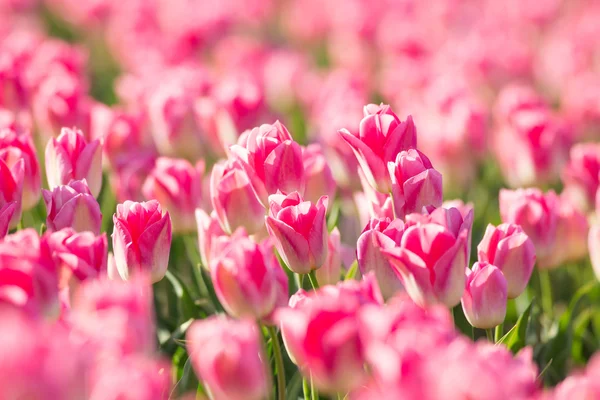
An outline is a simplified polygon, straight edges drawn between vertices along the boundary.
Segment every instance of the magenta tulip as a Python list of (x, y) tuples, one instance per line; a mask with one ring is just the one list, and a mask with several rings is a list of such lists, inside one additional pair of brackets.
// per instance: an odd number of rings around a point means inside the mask
[(9, 229), (17, 226), (21, 218), (22, 202), (22, 196), (24, 180), (24, 160), (20, 160), (10, 167), (6, 164), (2, 156), (0, 154), (0, 182), (3, 182), (0, 185), (0, 209), (3, 210), (3, 218)]

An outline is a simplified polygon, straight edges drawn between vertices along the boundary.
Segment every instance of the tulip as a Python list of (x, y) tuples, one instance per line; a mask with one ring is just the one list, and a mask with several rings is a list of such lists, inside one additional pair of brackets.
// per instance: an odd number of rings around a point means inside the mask
[(105, 232), (99, 236), (95, 236), (92, 232), (86, 231), (87, 232), (77, 233), (69, 227), (49, 234), (48, 241), (52, 255), (60, 270), (60, 277), (59, 288), (63, 289), (68, 287), (73, 280), (82, 281), (92, 278), (96, 278), (102, 274), (106, 274), (107, 268), (107, 240)]
[(0, 240), (8, 233), (10, 224), (14, 214), (18, 206), (18, 203), (13, 201), (14, 202), (7, 203), (0, 208)]
[(352, 149), (359, 163), (362, 170), (371, 186), (382, 193), (387, 193), (391, 191), (392, 185), (387, 169), (387, 162), (393, 162), (400, 151), (416, 148), (416, 129), (410, 115), (406, 121), (401, 121), (388, 105), (379, 106), (371, 104), (364, 107), (364, 117), (360, 123), (358, 135), (353, 134), (345, 129), (340, 130), (340, 135)]
[(410, 150), (400, 152), (397, 156), (395, 162), (389, 162), (388, 167), (391, 179), (394, 211), (397, 218), (403, 218), (407, 214), (421, 211), (423, 207), (429, 206), (440, 207), (442, 203), (442, 177), (440, 173), (434, 169), (428, 158), (422, 153), (415, 149), (408, 149)]
[(592, 143), (586, 143), (573, 146), (570, 151), (570, 159), (561, 176), (565, 186), (563, 196), (567, 197), (580, 209), (585, 212), (594, 208), (596, 193), (600, 185), (600, 145)]
[(357, 246), (357, 253), (358, 265), (362, 274), (364, 275), (373, 270), (382, 294), (385, 299), (389, 299), (396, 293), (402, 289), (402, 285), (400, 277), (396, 274), (395, 269), (390, 263), (387, 258), (382, 252), (385, 249), (391, 249), (400, 245), (400, 241), (404, 232), (404, 224), (401, 219), (389, 220), (391, 219), (371, 219), (363, 231), (358, 239)]
[(236, 161), (227, 161), (229, 162), (217, 163), (213, 168), (210, 181), (210, 193), (211, 201), (217, 217), (224, 231), (231, 233), (239, 227), (245, 228), (248, 233), (252, 234), (257, 232), (263, 227), (265, 210), (260, 200), (257, 196), (252, 186), (251, 179), (245, 169)]
[[(255, 319), (260, 320), (270, 315), (277, 305), (279, 291), (287, 292), (287, 277), (275, 258), (270, 245), (259, 245), (247, 237), (232, 239), (228, 245), (213, 261), (210, 267), (211, 275), (216, 294), (220, 302), (229, 314), (237, 318), (249, 317)], [(285, 287), (280, 290), (278, 286), (280, 281), (285, 282)], [(283, 275), (283, 279), (278, 279), (278, 275)]]
[(459, 231), (457, 235), (451, 230), (442, 225), (434, 223), (419, 223), (405, 228), (400, 242), (400, 246), (381, 250), (395, 269), (406, 291), (413, 301), (422, 306), (440, 303), (452, 308), (459, 303), (465, 288), (466, 247), (468, 231), (464, 229)]
[(255, 190), (262, 202), (266, 203), (269, 195), (275, 194), (279, 191), (286, 194), (296, 191), (303, 194), (305, 187), (305, 175), (303, 166), (302, 151), (300, 145), (293, 140), (288, 130), (277, 120), (273, 125), (264, 124), (244, 133), (239, 139), (238, 143), (230, 148), (232, 154), (247, 171)]
[(342, 249), (340, 233), (336, 226), (329, 234), (327, 248), (328, 246), (327, 256), (323, 266), (316, 271), (316, 276), (319, 286), (329, 285), (333, 285), (339, 282), (340, 280), (342, 269)]
[(465, 316), (471, 325), (477, 328), (484, 329), (490, 329), (504, 322), (506, 314), (507, 300), (507, 281), (501, 270), (493, 265), (483, 262), (476, 262), (471, 270), (467, 269), (466, 288), (461, 300), (462, 306)]
[[(0, 158), (0, 180), (2, 183), (0, 186), (0, 206), (3, 209), (13, 202), (15, 206), (8, 224), (9, 229), (17, 226), (21, 218), (21, 204), (24, 176), (24, 160), (19, 160), (10, 168), (2, 158)], [(8, 214), (4, 217), (7, 218)]]
[(58, 138), (51, 138), (46, 147), (46, 173), (50, 189), (69, 184), (73, 180), (86, 180), (94, 197), (97, 197), (100, 191), (102, 183), (102, 146), (99, 138), (87, 143), (81, 131), (74, 129), (63, 128)]
[(226, 236), (226, 234), (221, 227), (218, 220), (215, 212), (213, 211), (210, 216), (202, 209), (197, 209), (195, 212), (198, 234), (198, 242), (202, 267), (209, 269), (211, 259), (214, 254), (218, 254), (213, 252), (213, 243), (219, 236)]
[(114, 229), (112, 236), (114, 257), (116, 266), (121, 279), (128, 280), (130, 275), (142, 273), (150, 275), (153, 282), (158, 282), (163, 278), (167, 270), (172, 236), (171, 220), (168, 212), (163, 212), (159, 203), (155, 200), (139, 203), (127, 201), (117, 206), (117, 212), (113, 215)]
[(507, 293), (509, 299), (513, 299), (519, 296), (525, 289), (531, 276), (536, 261), (535, 248), (533, 243), (519, 225), (505, 223), (495, 227), (489, 223), (481, 241), (477, 247), (478, 259), (480, 263), (488, 263), (493, 265), (501, 270), (507, 282)]
[(102, 218), (100, 207), (98, 203), (91, 193), (85, 180), (81, 181), (72, 181), (68, 184), (63, 186), (58, 186), (51, 191), (43, 190), (43, 197), (46, 205), (47, 213), (47, 217), (46, 224), (49, 230), (56, 231), (66, 228), (71, 228), (77, 232), (90, 231), (97, 235), (100, 233)]
[(269, 196), (270, 211), (266, 219), (266, 223), (269, 234), (274, 240), (276, 249), (288, 268), (297, 273), (305, 274), (319, 268), (324, 264), (327, 254), (327, 241), (326, 212), (328, 200), (326, 196), (322, 196), (316, 204), (303, 200), (298, 192), (294, 192), (288, 195), (278, 194)]
[(306, 186), (304, 194), (304, 198), (309, 201), (314, 202), (318, 201), (321, 195), (327, 195), (329, 199), (333, 199), (336, 191), (336, 184), (333, 178), (333, 174), (321, 147), (317, 144), (311, 144), (304, 149), (303, 154), (303, 164), (306, 177)]
[(40, 198), (41, 192), (41, 178), (39, 165), (32, 137), (29, 133), (19, 133), (13, 129), (4, 129), (0, 131), (0, 158), (4, 160), (10, 168), (14, 165), (22, 158), (24, 161), (24, 175), (22, 199), (22, 206), (24, 210), (29, 210), (37, 204)]
[(0, 242), (0, 303), (8, 303), (23, 309), (28, 312), (35, 315), (44, 314), (52, 314), (56, 311), (58, 303), (58, 273), (52, 260), (48, 243), (45, 239), (41, 239), (34, 229), (25, 229), (4, 237)]
[(156, 156), (153, 152), (141, 152), (134, 150), (123, 155), (121, 159), (112, 166), (113, 170), (110, 176), (111, 189), (115, 194), (118, 201), (123, 202), (127, 200), (136, 201), (144, 201), (142, 190), (145, 180), (155, 166)]
[(499, 194), (500, 214), (503, 222), (516, 224), (521, 226), (523, 230), (534, 243), (536, 255), (538, 259), (543, 259), (552, 253), (556, 238), (556, 232), (558, 220), (558, 215), (559, 199), (553, 191), (550, 191), (545, 194), (538, 189), (520, 189), (513, 191), (502, 189)]
[(211, 399), (218, 400), (264, 400), (270, 396), (271, 388), (270, 374), (268, 368), (268, 359), (264, 353), (260, 332), (255, 323), (250, 320), (236, 320), (225, 318), (221, 316), (215, 316), (207, 319), (194, 321), (186, 333), (187, 346), (193, 368), (196, 373), (208, 390)]
[(148, 200), (153, 199), (157, 200), (171, 216), (174, 232), (189, 233), (195, 229), (194, 218), (195, 209), (201, 206), (202, 200), (202, 179), (204, 171), (204, 162), (199, 162), (193, 167), (187, 160), (162, 157), (157, 159), (155, 167), (146, 179), (142, 189), (144, 195)]

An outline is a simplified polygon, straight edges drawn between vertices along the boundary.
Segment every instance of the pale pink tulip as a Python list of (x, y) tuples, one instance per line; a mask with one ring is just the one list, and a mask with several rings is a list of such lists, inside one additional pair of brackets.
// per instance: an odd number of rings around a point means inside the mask
[(203, 209), (197, 209), (195, 212), (198, 235), (198, 243), (202, 267), (208, 269), (210, 265), (210, 261), (213, 255), (213, 242), (215, 242), (218, 237), (227, 236), (221, 227), (214, 210), (209, 216)]
[(340, 281), (342, 270), (342, 247), (340, 233), (336, 226), (329, 234), (328, 239), (328, 250), (325, 262), (322, 267), (317, 270), (316, 275), (317, 281), (320, 286), (329, 285), (334, 285)]
[(303, 149), (303, 164), (306, 177), (306, 186), (304, 194), (305, 199), (312, 202), (316, 202), (323, 195), (327, 195), (330, 200), (334, 198), (336, 190), (336, 184), (333, 178), (333, 174), (331, 169), (321, 147), (317, 144), (312, 144)]
[(507, 300), (507, 282), (501, 270), (493, 265), (483, 262), (476, 262), (471, 270), (467, 268), (466, 288), (461, 300), (462, 306), (465, 316), (471, 325), (477, 328), (484, 329), (490, 329), (504, 322), (506, 314)]
[(43, 190), (43, 197), (46, 205), (47, 213), (46, 224), (49, 230), (56, 231), (66, 228), (71, 228), (77, 232), (90, 231), (97, 235), (100, 233), (102, 218), (100, 207), (98, 203), (90, 191), (85, 180), (81, 181), (72, 181), (68, 184), (63, 186), (58, 186), (51, 191)]

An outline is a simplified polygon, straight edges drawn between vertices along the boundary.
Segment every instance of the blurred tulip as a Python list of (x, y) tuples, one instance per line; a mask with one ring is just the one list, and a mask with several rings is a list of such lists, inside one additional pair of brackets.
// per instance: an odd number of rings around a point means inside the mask
[(380, 105), (370, 104), (364, 107), (364, 117), (360, 123), (359, 134), (355, 135), (343, 128), (339, 133), (352, 149), (359, 163), (362, 170), (371, 186), (382, 193), (387, 193), (391, 191), (392, 185), (387, 169), (387, 162), (394, 162), (397, 154), (401, 151), (416, 148), (416, 128), (410, 115), (406, 121), (401, 121), (388, 105)]
[[(231, 316), (238, 318), (248, 317), (258, 320), (262, 319), (270, 315), (276, 307), (287, 305), (287, 297), (283, 304), (278, 304), (278, 294), (281, 290), (287, 294), (287, 277), (275, 258), (271, 246), (266, 244), (260, 245), (247, 237), (232, 238), (229, 244), (211, 261), (210, 270), (212, 279), (216, 293), (221, 303)], [(285, 288), (279, 288), (280, 282), (285, 282)], [(278, 279), (278, 275), (284, 275), (284, 279)]]
[(6, 303), (11, 304), (35, 315), (44, 314), (53, 316), (58, 307), (58, 273), (52, 260), (47, 241), (40, 238), (36, 231), (32, 229), (25, 229), (4, 237), (0, 242), (0, 303)]
[[(8, 154), (0, 155), (0, 180), (2, 183), (0, 186), (0, 207), (3, 211), (3, 217), (8, 225), (7, 230), (18, 225), (21, 219), (21, 206), (24, 178), (24, 159), (18, 161), (10, 168), (3, 158)], [(9, 219), (9, 212), (11, 214)]]
[(482, 329), (490, 329), (504, 322), (506, 314), (507, 300), (507, 282), (501, 270), (493, 265), (486, 263), (475, 262), (472, 269), (467, 269), (466, 288), (461, 300), (463, 310), (467, 319), (472, 326)]
[(571, 149), (569, 162), (563, 171), (562, 180), (565, 186), (562, 196), (566, 196), (571, 202), (581, 210), (585, 212), (594, 208), (596, 192), (600, 186), (600, 145), (592, 143), (576, 144)]
[(340, 281), (342, 269), (342, 251), (340, 233), (336, 226), (329, 234), (327, 248), (328, 246), (327, 256), (325, 261), (321, 268), (317, 269), (316, 276), (319, 286), (330, 285), (334, 285)]
[(46, 173), (50, 190), (62, 185), (67, 185), (73, 180), (86, 180), (94, 197), (99, 195), (102, 184), (102, 145), (99, 139), (94, 140), (88, 143), (80, 130), (75, 129), (63, 128), (58, 138), (51, 138), (46, 147), (45, 157)]
[(204, 170), (204, 162), (199, 162), (194, 166), (186, 160), (180, 159), (171, 159), (164, 157), (159, 157), (154, 168), (146, 179), (142, 189), (145, 197), (149, 200), (153, 199), (159, 202), (171, 216), (173, 228), (176, 233), (188, 233), (193, 231), (196, 227), (194, 223), (194, 210), (202, 205), (202, 181)]
[(520, 189), (513, 191), (501, 189), (499, 195), (500, 214), (503, 222), (519, 225), (534, 243), (536, 255), (538, 260), (543, 259), (552, 253), (555, 244), (558, 219), (558, 215), (559, 199), (553, 191), (545, 193), (538, 189)]
[(211, 398), (215, 400), (264, 400), (270, 396), (271, 388), (271, 382), (268, 370), (268, 360), (264, 353), (260, 332), (255, 323), (250, 320), (235, 320), (218, 316), (214, 316), (209, 318), (193, 322), (186, 334), (187, 347), (194, 370), (207, 389)]
[(98, 203), (91, 193), (85, 180), (79, 181), (73, 180), (69, 184), (62, 186), (58, 186), (51, 191), (43, 190), (43, 197), (46, 205), (47, 213), (46, 225), (50, 231), (56, 231), (66, 228), (71, 228), (77, 232), (90, 231), (97, 235), (100, 233), (102, 218), (100, 207)]
[(259, 199), (266, 204), (268, 196), (280, 192), (287, 194), (294, 192), (304, 193), (306, 180), (303, 164), (302, 150), (299, 144), (295, 142), (286, 127), (278, 121), (271, 125), (264, 124), (242, 134), (239, 139), (238, 144), (231, 146), (230, 150), (234, 157), (239, 160), (246, 170)]
[(306, 177), (306, 186), (304, 194), (304, 198), (308, 201), (315, 202), (323, 195), (327, 195), (329, 199), (334, 199), (336, 190), (336, 186), (331, 169), (323, 152), (321, 147), (317, 144), (311, 144), (304, 149), (303, 154), (303, 164)]
[(0, 132), (0, 159), (4, 160), (11, 169), (20, 159), (24, 159), (24, 175), (22, 201), (22, 206), (24, 210), (29, 210), (38, 204), (41, 194), (41, 176), (40, 169), (32, 137), (29, 133), (20, 133), (12, 129), (2, 129)]
[(252, 186), (251, 179), (246, 170), (240, 165), (238, 161), (233, 160), (215, 164), (212, 171), (210, 182), (210, 191), (211, 201), (217, 217), (222, 227), (226, 232), (231, 233), (241, 226), (250, 234), (258, 232), (264, 225), (264, 221), (265, 209)]
[(149, 274), (153, 282), (158, 282), (163, 278), (167, 270), (172, 236), (171, 220), (168, 211), (163, 212), (159, 203), (155, 200), (139, 203), (130, 201), (117, 205), (117, 212), (113, 215), (114, 229), (112, 236), (114, 257), (116, 266), (121, 279), (126, 280), (137, 274)]
[(136, 201), (143, 201), (144, 197), (142, 193), (143, 184), (146, 178), (155, 166), (156, 156), (153, 152), (141, 152), (132, 150), (122, 156), (112, 167), (112, 171), (109, 181), (112, 190), (119, 202), (123, 202), (127, 200)]
[(266, 218), (267, 229), (274, 242), (279, 254), (289, 268), (296, 273), (305, 274), (321, 267), (325, 263), (327, 255), (327, 236), (326, 215), (328, 200), (326, 196), (322, 196), (316, 204), (303, 200), (298, 192), (293, 192), (288, 195), (278, 194), (269, 196), (269, 203), (270, 207), (269, 214)]
[(197, 209), (195, 212), (198, 234), (198, 243), (202, 267), (209, 269), (210, 264), (213, 253), (213, 243), (219, 236), (226, 236), (226, 234), (221, 227), (214, 211), (209, 215), (203, 209)]
[(383, 297), (387, 300), (403, 288), (401, 280), (383, 252), (384, 249), (391, 249), (400, 245), (400, 241), (404, 232), (404, 222), (400, 219), (380, 219), (371, 219), (364, 229), (357, 242), (357, 253), (358, 265), (363, 276), (373, 270)]
[(387, 163), (392, 185), (391, 190), (394, 208), (394, 213), (397, 218), (403, 218), (407, 214), (415, 212), (421, 212), (422, 208), (428, 206), (441, 207), (443, 195), (442, 192), (442, 175), (434, 169), (428, 158), (422, 153), (415, 149), (409, 149), (398, 154), (394, 162)]
[(483, 238), (477, 247), (478, 258), (479, 262), (486, 262), (495, 266), (500, 269), (506, 278), (508, 287), (507, 291), (509, 299), (513, 299), (519, 296), (525, 289), (531, 276), (535, 263), (536, 258), (534, 245), (527, 235), (519, 225), (504, 223), (495, 228), (492, 224), (488, 224)]
[(13, 217), (14, 213), (17, 208), (17, 202), (13, 202), (7, 203), (0, 207), (0, 240), (8, 233), (10, 224)]

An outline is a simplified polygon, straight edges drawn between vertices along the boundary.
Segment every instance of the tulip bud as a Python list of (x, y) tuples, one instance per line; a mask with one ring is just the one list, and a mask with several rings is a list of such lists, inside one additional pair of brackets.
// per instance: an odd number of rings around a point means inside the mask
[(304, 194), (305, 199), (312, 202), (316, 202), (323, 195), (327, 195), (329, 199), (333, 199), (336, 191), (336, 184), (333, 178), (332, 171), (325, 157), (321, 148), (318, 144), (311, 144), (304, 149), (303, 154), (303, 164), (306, 177), (306, 186)]
[(559, 199), (553, 191), (550, 191), (545, 194), (538, 189), (520, 189), (513, 191), (502, 189), (499, 194), (500, 214), (503, 222), (520, 225), (524, 231), (534, 244), (536, 255), (538, 260), (543, 259), (552, 253), (556, 238), (556, 232), (558, 220), (558, 215)]
[(46, 205), (47, 213), (46, 225), (50, 231), (56, 231), (66, 228), (71, 228), (77, 232), (90, 231), (97, 235), (100, 233), (102, 218), (100, 207), (98, 203), (91, 193), (85, 180), (80, 181), (72, 181), (68, 184), (63, 186), (58, 186), (51, 191), (43, 190), (43, 197)]
[(279, 254), (289, 268), (296, 273), (305, 274), (322, 266), (326, 260), (327, 252), (327, 241), (326, 212), (328, 200), (326, 196), (322, 196), (316, 204), (303, 200), (298, 192), (294, 192), (288, 195), (278, 194), (269, 196), (270, 211), (266, 219), (267, 229), (274, 242)]
[(262, 204), (252, 186), (251, 179), (245, 169), (236, 161), (228, 161), (221, 163), (217, 163), (213, 168), (210, 181), (210, 195), (212, 204), (221, 225), (226, 232), (231, 233), (239, 227), (245, 228), (248, 233), (252, 234), (257, 232), (263, 227), (265, 210)]
[(235, 320), (219, 316), (215, 316), (207, 319), (194, 321), (186, 333), (188, 350), (194, 370), (207, 389), (212, 399), (243, 400), (264, 400), (270, 396), (271, 388), (270, 374), (268, 370), (268, 359), (264, 353), (260, 332), (255, 323), (250, 320)]
[(358, 135), (353, 134), (345, 129), (340, 130), (340, 135), (352, 149), (359, 163), (362, 170), (371, 186), (382, 193), (387, 193), (391, 191), (392, 185), (387, 168), (387, 162), (393, 162), (400, 151), (416, 148), (416, 128), (410, 115), (406, 121), (401, 121), (388, 105), (378, 105), (371, 104), (364, 107), (364, 117), (360, 123)]
[(328, 239), (328, 248), (326, 260), (322, 267), (317, 270), (316, 276), (319, 286), (329, 285), (333, 285), (339, 282), (342, 270), (342, 251), (340, 233), (336, 226), (329, 234)]
[(247, 171), (253, 186), (261, 201), (267, 202), (268, 195), (275, 194), (279, 191), (286, 194), (296, 191), (303, 193), (305, 189), (305, 177), (302, 156), (302, 150), (299, 144), (294, 141), (285, 126), (278, 121), (271, 125), (265, 124), (244, 133), (239, 139), (238, 143), (229, 149), (233, 155)]
[(102, 146), (99, 138), (88, 143), (80, 130), (74, 129), (63, 128), (58, 138), (51, 138), (46, 147), (45, 160), (47, 178), (50, 190), (62, 185), (67, 185), (72, 180), (86, 180), (94, 197), (97, 197), (100, 192), (102, 181)]
[(172, 219), (174, 232), (189, 233), (195, 229), (194, 218), (195, 209), (201, 206), (202, 194), (202, 178), (204, 171), (204, 162), (198, 162), (194, 167), (187, 160), (162, 157), (156, 161), (156, 165), (147, 178), (142, 189), (144, 195), (148, 200), (155, 199), (168, 211)]
[(506, 223), (495, 227), (490, 224), (487, 227), (483, 238), (477, 247), (478, 259), (480, 263), (488, 263), (493, 265), (500, 269), (507, 281), (507, 293), (509, 299), (513, 299), (519, 296), (525, 289), (531, 276), (536, 261), (535, 248), (533, 243), (519, 225)]
[(506, 315), (507, 297), (507, 282), (501, 270), (493, 265), (486, 263), (475, 262), (472, 270), (467, 269), (466, 288), (461, 300), (462, 306), (465, 316), (471, 325), (477, 328), (484, 329), (489, 329), (503, 323)]
[(404, 222), (400, 219), (391, 220), (387, 218), (385, 219), (371, 219), (360, 236), (357, 243), (357, 253), (358, 265), (362, 275), (366, 275), (368, 272), (373, 271), (377, 280), (382, 296), (386, 299), (390, 298), (399, 291), (403, 290), (401, 280), (387, 258), (382, 252), (383, 249), (390, 249), (399, 246), (404, 230)]
[(35, 149), (31, 135), (27, 133), (19, 133), (12, 129), (4, 129), (0, 131), (0, 156), (10, 168), (17, 163), (19, 159), (24, 159), (24, 175), (22, 201), (22, 206), (24, 210), (28, 210), (34, 207), (38, 203), (41, 193), (41, 178), (39, 165)]
[[(19, 160), (10, 168), (1, 156), (0, 158), (0, 209), (4, 210), (3, 217), (8, 220), (8, 229), (10, 229), (17, 226), (21, 218), (21, 206), (24, 176), (24, 160)], [(13, 203), (15, 207), (8, 206)], [(8, 219), (9, 213), (11, 213), (10, 219)]]
[(594, 208), (596, 193), (600, 185), (600, 145), (593, 143), (582, 143), (572, 147), (570, 151), (570, 159), (562, 174), (562, 179), (564, 183), (564, 188), (563, 195), (570, 199), (579, 209), (585, 212)]
[(407, 214), (415, 212), (420, 212), (424, 207), (429, 206), (440, 207), (442, 203), (442, 177), (440, 173), (434, 169), (428, 158), (422, 153), (415, 149), (408, 149), (410, 150), (400, 152), (397, 156), (395, 162), (389, 162), (388, 167), (391, 179), (394, 211), (397, 218), (402, 218)]
[(117, 206), (117, 211), (113, 216), (114, 230), (112, 235), (114, 258), (119, 275), (123, 280), (128, 280), (131, 275), (142, 273), (150, 275), (153, 282), (158, 282), (163, 278), (167, 270), (172, 236), (171, 220), (168, 212), (163, 212), (159, 203), (155, 199), (147, 202), (140, 203), (127, 201)]
[(238, 318), (248, 317), (260, 320), (270, 315), (278, 304), (279, 282), (278, 275), (283, 274), (285, 285), (283, 291), (287, 292), (287, 277), (274, 256), (272, 249), (269, 245), (258, 245), (251, 239), (247, 237), (232, 238), (230, 242), (213, 261), (210, 266), (211, 275), (215, 291), (221, 303), (231, 316)]

